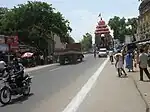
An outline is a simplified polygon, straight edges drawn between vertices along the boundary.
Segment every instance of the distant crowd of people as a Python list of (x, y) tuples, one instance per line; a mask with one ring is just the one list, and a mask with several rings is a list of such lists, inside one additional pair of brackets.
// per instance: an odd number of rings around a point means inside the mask
[[(145, 73), (150, 80), (150, 74), (148, 70), (148, 65), (150, 65), (148, 55), (148, 50), (142, 46), (143, 47), (133, 49), (131, 50), (125, 50), (123, 47), (122, 50), (118, 50), (118, 51), (114, 53), (114, 51), (112, 50), (109, 51), (109, 54), (110, 62), (113, 64), (115, 60), (115, 66), (117, 70), (118, 75), (119, 77), (126, 76), (127, 76), (127, 73), (125, 69), (124, 69), (125, 67), (128, 71), (129, 72), (133, 72), (137, 70), (138, 68), (140, 71), (140, 81), (143, 81), (143, 72), (145, 72)], [(96, 58), (97, 52), (98, 51), (94, 50), (94, 58)]]
[(122, 75), (122, 71), (126, 77), (127, 75), (127, 74), (124, 69), (124, 61), (125, 63), (125, 68), (127, 68), (128, 72), (134, 72), (137, 68), (138, 66), (140, 70), (140, 80), (143, 81), (143, 70), (149, 79), (150, 79), (150, 74), (147, 68), (148, 66), (148, 56), (147, 51), (146, 51), (142, 48), (141, 47), (138, 51), (137, 49), (131, 52), (132, 51), (128, 51), (125, 53), (122, 49), (121, 53), (119, 50), (118, 54), (117, 52), (114, 57), (116, 61), (115, 66), (116, 67), (118, 72), (118, 76), (121, 77)]
[(36, 54), (38, 53), (32, 54), (34, 55), (30, 57), (26, 57), (22, 58), (21, 55), (6, 53), (0, 52), (0, 59), (4, 61), (6, 63), (7, 63), (13, 60), (13, 58), (18, 58), (23, 65), (28, 68), (29, 67), (34, 67), (40, 65), (50, 64), (56, 62), (57, 62), (55, 58), (52, 54), (48, 56), (44, 56), (41, 52), (41, 54)]

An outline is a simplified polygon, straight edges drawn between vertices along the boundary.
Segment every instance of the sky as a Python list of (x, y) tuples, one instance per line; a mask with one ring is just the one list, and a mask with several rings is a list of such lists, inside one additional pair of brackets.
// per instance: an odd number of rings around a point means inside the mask
[[(109, 19), (115, 16), (124, 17), (136, 17), (139, 15), (138, 10), (139, 4), (138, 0), (39, 0), (37, 1), (41, 1), (49, 3), (55, 8), (63, 14), (65, 18), (69, 20), (71, 24), (70, 25), (73, 30), (71, 34), (72, 36), (77, 42), (81, 40), (83, 35), (87, 32), (91, 33), (94, 37), (94, 34), (95, 28), (99, 19), (98, 16), (101, 12), (102, 17), (107, 23)], [(19, 4), (25, 3), (29, 0), (1, 0), (0, 5), (0, 6), (5, 7), (11, 8), (16, 5)]]

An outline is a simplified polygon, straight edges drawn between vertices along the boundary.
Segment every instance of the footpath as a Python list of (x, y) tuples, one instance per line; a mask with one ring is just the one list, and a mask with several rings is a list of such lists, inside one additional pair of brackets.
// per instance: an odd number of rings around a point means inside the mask
[[(130, 78), (132, 78), (136, 86), (136, 87), (140, 93), (142, 97), (145, 102), (146, 106), (146, 112), (150, 112), (150, 108), (149, 110), (150, 106), (150, 80), (149, 82), (148, 78), (145, 73), (143, 73), (144, 81), (138, 81), (140, 80), (140, 76), (139, 69), (135, 69), (137, 70), (134, 72), (132, 72), (128, 73)], [(149, 70), (150, 72), (150, 67)]]
[(119, 78), (116, 71), (115, 67), (108, 62), (103, 70), (100, 75), (95, 85), (91, 90), (86, 97), (86, 98), (80, 106), (77, 112), (146, 112), (147, 107), (141, 95), (137, 89), (135, 84), (131, 76), (133, 74), (129, 74), (129, 76), (127, 77)]

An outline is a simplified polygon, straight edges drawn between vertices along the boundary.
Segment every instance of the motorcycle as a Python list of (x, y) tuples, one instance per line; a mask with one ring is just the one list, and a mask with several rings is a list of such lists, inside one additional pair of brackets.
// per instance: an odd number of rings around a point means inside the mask
[(0, 70), (0, 78), (4, 78), (8, 77), (8, 73), (12, 70), (10, 67), (6, 66), (3, 70)]
[(4, 86), (1, 88), (0, 93), (0, 102), (5, 105), (10, 103), (11, 101), (12, 96), (20, 95), (27, 96), (30, 94), (31, 85), (32, 81), (31, 83), (32, 78), (29, 74), (25, 74), (25, 75), (22, 81), (22, 87), (19, 87), (16, 83), (16, 76), (11, 74), (12, 75), (10, 75), (6, 78), (2, 78), (2, 79)]
[(2, 70), (0, 70), (0, 78), (7, 77), (7, 74), (5, 68)]

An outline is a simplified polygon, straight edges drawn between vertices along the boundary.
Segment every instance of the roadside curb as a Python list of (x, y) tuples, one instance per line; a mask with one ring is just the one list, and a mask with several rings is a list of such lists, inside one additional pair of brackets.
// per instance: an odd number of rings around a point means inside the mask
[[(29, 72), (41, 69), (52, 66), (57, 65), (59, 64), (57, 63), (53, 64), (50, 64), (42, 66), (38, 66), (30, 68), (25, 68), (25, 72)], [(87, 53), (83, 55), (85, 55), (85, 56), (89, 54)]]
[(59, 64), (57, 63), (53, 64), (51, 64), (42, 66), (38, 66), (30, 68), (25, 68), (25, 72), (29, 72), (41, 69), (52, 66), (57, 65)]
[(131, 74), (131, 79), (133, 80), (134, 84), (140, 95), (145, 104), (145, 112), (150, 112), (149, 110), (150, 108), (147, 101), (146, 100), (139, 87), (138, 86), (137, 82), (136, 81)]

